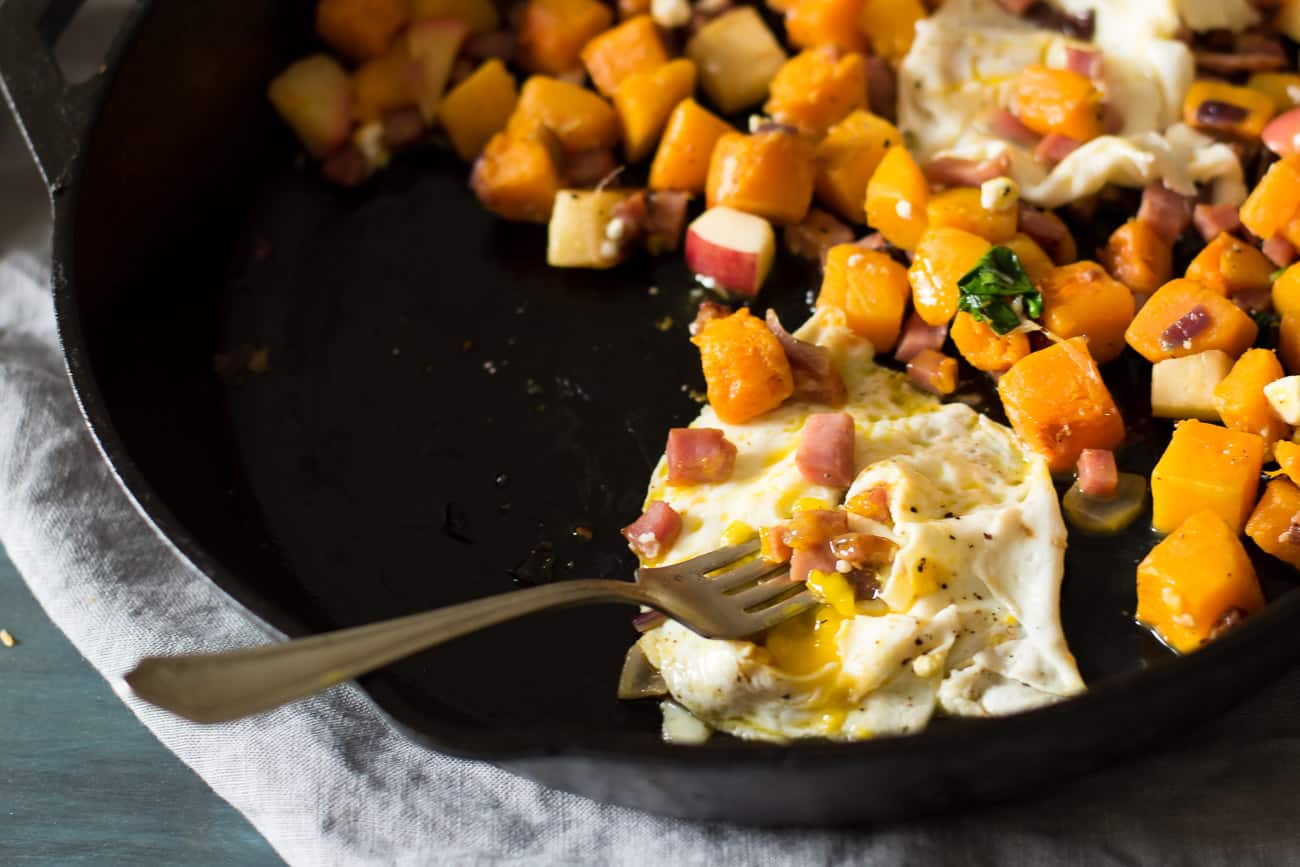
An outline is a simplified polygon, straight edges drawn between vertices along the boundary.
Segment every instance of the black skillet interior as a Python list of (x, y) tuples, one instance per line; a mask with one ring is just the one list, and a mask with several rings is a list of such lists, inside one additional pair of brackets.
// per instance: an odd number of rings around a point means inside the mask
[[(92, 425), (131, 492), (180, 549), (246, 605), (291, 634), (354, 625), (553, 579), (628, 575), (634, 564), (617, 531), (635, 515), (668, 427), (692, 419), (702, 381), (685, 329), (699, 297), (677, 256), (602, 273), (553, 270), (544, 265), (545, 229), (499, 222), (478, 207), (465, 185), (467, 167), (442, 150), (405, 157), (361, 191), (344, 192), (321, 184), (264, 103), (264, 83), (284, 63), (312, 49), (309, 3), (155, 2), (122, 55), (83, 157), (80, 186), (59, 202), (56, 256), (71, 267), (57, 301), (74, 378)], [(1145, 528), (1111, 540), (1073, 540), (1062, 604), (1068, 639), (1095, 694), (1085, 700), (1010, 721), (942, 723), (920, 738), (855, 746), (795, 745), (787, 750), (720, 739), (689, 756), (659, 744), (655, 706), (617, 702), (614, 687), (624, 651), (634, 637), (625, 608), (577, 609), (544, 614), (459, 640), (365, 678), (364, 686), (413, 733), (444, 749), (495, 759), (552, 783), (608, 799), (684, 815), (812, 822), (879, 818), (1006, 792), (1051, 774), (1078, 770), (1178, 719), (1214, 711), (1290, 659), (1276, 641), (1248, 677), (1222, 676), (1264, 622), (1179, 665), (1132, 623), (1134, 566), (1154, 541)], [(734, 778), (807, 788), (843, 773), (871, 774), (874, 795), (848, 803), (815, 797), (795, 811), (709, 795), (712, 785)], [(784, 258), (761, 298), (793, 326), (806, 315), (816, 272)], [(1126, 469), (1148, 470), (1168, 431), (1141, 424), (1121, 459)], [(1141, 366), (1118, 364), (1110, 375), (1136, 419), (1144, 413)], [(267, 350), (267, 373), (218, 375), (213, 358)], [(993, 782), (961, 746), (974, 742), (988, 763), (1013, 754), (1025, 761)], [(1181, 684), (1209, 673), (1218, 686), (1199, 695)], [(638, 772), (636, 785), (610, 784), (610, 770)], [(1269, 614), (1276, 631), (1295, 605)], [(1054, 762), (1029, 761), (1025, 751), (1056, 755)], [(916, 792), (941, 780), (947, 792)]]

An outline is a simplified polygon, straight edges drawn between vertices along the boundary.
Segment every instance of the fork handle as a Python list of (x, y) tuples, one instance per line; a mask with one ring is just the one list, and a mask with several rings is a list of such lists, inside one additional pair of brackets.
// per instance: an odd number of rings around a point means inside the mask
[(533, 612), (580, 603), (623, 602), (662, 607), (643, 587), (622, 580), (571, 580), (519, 590), (386, 621), (253, 648), (218, 653), (145, 658), (124, 680), (139, 698), (193, 721), (204, 723), (224, 722), (268, 710), (310, 695), (465, 634)]

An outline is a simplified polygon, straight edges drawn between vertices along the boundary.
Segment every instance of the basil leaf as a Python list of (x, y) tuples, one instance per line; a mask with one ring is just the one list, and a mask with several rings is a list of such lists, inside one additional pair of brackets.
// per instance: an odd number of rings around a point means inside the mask
[(1021, 318), (1011, 302), (1019, 297), (1025, 313), (1030, 319), (1042, 316), (1042, 296), (1033, 286), (1016, 253), (1005, 246), (995, 246), (986, 253), (973, 268), (957, 282), (960, 294), (958, 309), (967, 312), (978, 321), (987, 321), (997, 334), (1005, 334), (1020, 326)]

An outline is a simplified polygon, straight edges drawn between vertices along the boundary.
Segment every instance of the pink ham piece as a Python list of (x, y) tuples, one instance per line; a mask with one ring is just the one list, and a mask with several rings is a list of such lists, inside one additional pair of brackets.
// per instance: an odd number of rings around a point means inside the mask
[(865, 65), (867, 84), (867, 98), (869, 110), (878, 116), (893, 121), (896, 115), (897, 86), (895, 72), (887, 60), (877, 56), (866, 56)]
[(661, 190), (647, 193), (648, 202), (644, 227), (646, 249), (652, 255), (659, 255), (674, 251), (678, 248), (684, 233), (690, 194), (681, 191)]
[(949, 187), (978, 186), (989, 180), (1005, 175), (1010, 169), (1010, 156), (1004, 151), (996, 156), (982, 161), (952, 157), (942, 157), (929, 162), (924, 168), (925, 177), (932, 185)]
[(1300, 108), (1294, 108), (1277, 116), (1264, 127), (1261, 136), (1263, 143), (1274, 153), (1280, 156), (1289, 156), (1300, 150)]
[(1035, 241), (1053, 260), (1058, 265), (1068, 264), (1065, 254), (1070, 236), (1069, 229), (1061, 219), (1053, 213), (1041, 210), (1023, 201), (1019, 202), (1019, 229)]
[(793, 550), (786, 539), (787, 528), (783, 523), (764, 528), (760, 531), (761, 547), (764, 558), (771, 562), (786, 563), (790, 561), (793, 554)]
[(680, 515), (666, 503), (657, 500), (650, 503), (641, 517), (621, 531), (631, 549), (642, 559), (651, 560), (658, 558), (672, 546), (682, 529), (682, 521)]
[(834, 365), (828, 349), (819, 345), (798, 339), (784, 329), (775, 311), (768, 309), (766, 316), (766, 324), (779, 341), (791, 366), (795, 388), (792, 397), (798, 400), (803, 400), (835, 406), (841, 404), (846, 396), (846, 390), (842, 377)]
[(1060, 163), (1081, 146), (1080, 142), (1070, 137), (1057, 133), (1050, 133), (1041, 140), (1034, 151), (1034, 157), (1036, 161), (1050, 168)]
[(988, 130), (992, 135), (1018, 145), (1029, 148), (1035, 147), (1040, 139), (1039, 135), (1022, 123), (1016, 115), (1003, 108), (996, 108), (987, 117)]
[(688, 327), (689, 334), (694, 337), (712, 320), (729, 316), (733, 311), (729, 307), (713, 301), (706, 300), (700, 303), (695, 317)]
[(1007, 12), (1014, 15), (1024, 15), (1038, 0), (997, 0), (998, 4)]
[(818, 208), (812, 208), (801, 222), (787, 226), (783, 233), (786, 249), (795, 256), (824, 264), (826, 255), (830, 248), (837, 245), (852, 243), (854, 239), (853, 230), (831, 214)]
[(1070, 45), (1065, 48), (1065, 68), (1092, 79), (1101, 79), (1105, 62), (1102, 53), (1096, 49)]
[(846, 488), (852, 483), (855, 472), (854, 460), (855, 434), (855, 424), (852, 416), (847, 413), (817, 413), (809, 416), (804, 426), (796, 457), (796, 462), (802, 476), (808, 483), (833, 487)]
[(790, 580), (797, 583), (806, 582), (813, 570), (824, 573), (836, 573), (837, 559), (830, 549), (829, 543), (824, 543), (812, 549), (794, 549), (790, 561)]
[(940, 350), (946, 341), (948, 333), (948, 325), (933, 326), (926, 324), (914, 310), (907, 320), (894, 355), (895, 361), (908, 362), (924, 350)]
[(732, 476), (737, 451), (735, 445), (728, 441), (721, 430), (709, 428), (675, 428), (670, 430), (666, 449), (669, 483), (685, 485), (725, 482)]
[(1297, 251), (1290, 241), (1281, 235), (1276, 235), (1262, 243), (1261, 249), (1267, 258), (1275, 265), (1280, 268), (1289, 266), (1296, 259)]
[(1160, 181), (1148, 185), (1144, 190), (1137, 218), (1147, 223), (1166, 243), (1173, 244), (1191, 222), (1193, 215), (1193, 203), (1188, 198), (1170, 190)]
[(1102, 107), (1103, 115), (1103, 129), (1106, 134), (1113, 135), (1120, 133), (1123, 129), (1124, 125), (1124, 117), (1122, 112), (1116, 104), (1112, 102), (1105, 102)]
[(1201, 203), (1196, 205), (1193, 210), (1193, 222), (1205, 241), (1210, 242), (1221, 233), (1233, 233), (1241, 228), (1238, 207), (1234, 205), (1224, 204), (1217, 205)]
[(1118, 485), (1118, 473), (1113, 451), (1099, 449), (1083, 449), (1077, 464), (1078, 476), (1078, 486), (1081, 492), (1093, 497), (1108, 498), (1115, 496)]
[(587, 188), (594, 187), (618, 167), (612, 150), (606, 149), (591, 149), (572, 153), (565, 157), (564, 169), (568, 182), (576, 187)]

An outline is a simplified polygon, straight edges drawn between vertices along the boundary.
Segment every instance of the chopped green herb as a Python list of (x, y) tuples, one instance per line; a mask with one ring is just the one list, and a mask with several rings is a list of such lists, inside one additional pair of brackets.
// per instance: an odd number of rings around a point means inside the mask
[(1249, 313), (1252, 318), (1261, 331), (1264, 330), (1277, 327), (1281, 321), (1281, 315), (1274, 311), (1266, 311), (1262, 310)]
[(967, 312), (977, 321), (988, 322), (994, 331), (1000, 335), (1009, 333), (1021, 325), (1021, 313), (1015, 304), (1018, 299), (1025, 316), (1035, 318), (1042, 316), (1042, 296), (1032, 285), (1016, 253), (1006, 246), (995, 246), (965, 275), (958, 282), (960, 293), (958, 309)]
[(1288, 269), (1287, 267), (1280, 267), (1273, 271), (1269, 276), (1270, 282), (1275, 282), (1283, 276)]

